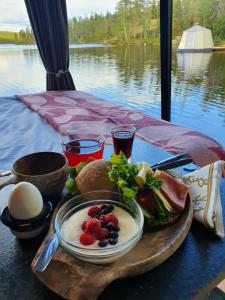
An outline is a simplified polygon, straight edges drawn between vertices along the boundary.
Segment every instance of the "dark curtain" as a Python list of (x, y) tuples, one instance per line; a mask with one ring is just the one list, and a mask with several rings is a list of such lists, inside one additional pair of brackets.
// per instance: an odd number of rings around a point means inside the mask
[(25, 0), (26, 7), (39, 51), (42, 60), (47, 72), (47, 90), (75, 90), (75, 88), (72, 77), (68, 69), (69, 67), (69, 53), (68, 30), (68, 24), (66, 4), (66, 0)]

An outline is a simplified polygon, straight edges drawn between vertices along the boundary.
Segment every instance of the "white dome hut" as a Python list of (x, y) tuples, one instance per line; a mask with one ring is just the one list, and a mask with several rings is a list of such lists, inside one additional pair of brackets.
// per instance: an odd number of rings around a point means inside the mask
[(194, 26), (188, 29), (183, 32), (181, 40), (179, 46), (177, 50), (179, 51), (200, 52), (205, 52), (212, 51), (214, 46), (213, 41), (212, 34), (211, 30), (208, 29), (199, 25), (194, 25)]

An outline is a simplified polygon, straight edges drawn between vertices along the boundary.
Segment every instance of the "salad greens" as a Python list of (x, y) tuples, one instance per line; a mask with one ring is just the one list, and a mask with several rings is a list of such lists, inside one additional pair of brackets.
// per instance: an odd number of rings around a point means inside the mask
[[(110, 164), (108, 168), (108, 174), (111, 181), (118, 185), (122, 192), (125, 198), (129, 199), (135, 198), (138, 191), (139, 187), (136, 181), (138, 175), (141, 171), (141, 164), (129, 164), (124, 154), (121, 151), (119, 155), (112, 154), (110, 160)], [(144, 188), (154, 188), (159, 189), (162, 184), (161, 180), (160, 180), (148, 172), (145, 176), (145, 181), (142, 186)]]
[(135, 182), (135, 178), (137, 175), (139, 171), (137, 165), (128, 164), (128, 162), (124, 154), (122, 152), (118, 155), (114, 154), (111, 155), (110, 164), (108, 168), (108, 171), (109, 179), (117, 185), (120, 189), (126, 199), (135, 199), (138, 189)]
[(69, 177), (66, 182), (65, 185), (71, 195), (76, 195), (78, 191), (75, 183), (74, 177)]
[(82, 169), (82, 168), (86, 166), (90, 161), (83, 161), (74, 167), (68, 167), (69, 174), (69, 178), (67, 180), (65, 185), (69, 192), (71, 194), (75, 196), (75, 195), (79, 194), (79, 192), (76, 186), (75, 180), (74, 180), (75, 178)]
[(129, 200), (129, 204), (132, 205), (132, 201), (136, 201), (136, 197), (139, 189), (142, 188), (151, 188), (155, 193), (155, 202), (158, 214), (157, 218), (149, 213), (142, 207), (143, 213), (149, 224), (167, 224), (173, 213), (167, 205), (158, 195), (159, 190), (162, 184), (162, 181), (152, 174), (150, 166), (146, 163), (140, 164), (129, 164), (124, 154), (122, 152), (118, 155), (114, 154), (111, 155), (110, 164), (108, 168), (108, 173), (110, 180), (116, 184), (120, 189), (123, 194), (124, 200), (128, 202)]
[(168, 210), (165, 206), (163, 202), (159, 196), (157, 195), (155, 195), (155, 201), (157, 209), (158, 215), (158, 223), (161, 224), (165, 224), (169, 223), (172, 218), (174, 215), (174, 213), (169, 211)]
[[(108, 172), (109, 179), (116, 185), (117, 185), (123, 195), (124, 200), (132, 209), (132, 205), (138, 198), (138, 192), (141, 190), (146, 190), (151, 189), (154, 193), (154, 202), (156, 210), (156, 215), (152, 215), (141, 206), (143, 213), (148, 224), (152, 226), (158, 225), (165, 224), (169, 223), (176, 214), (170, 204), (164, 196), (160, 190), (162, 185), (162, 181), (158, 177), (154, 175), (149, 164), (145, 162), (138, 164), (129, 164), (124, 154), (121, 151), (119, 155), (112, 153), (109, 161)], [(69, 191), (72, 195), (77, 195), (79, 192), (76, 186), (75, 178), (78, 174), (90, 161), (85, 162), (80, 162), (77, 166), (73, 167), (69, 167), (69, 172), (70, 176), (66, 182), (66, 186)]]

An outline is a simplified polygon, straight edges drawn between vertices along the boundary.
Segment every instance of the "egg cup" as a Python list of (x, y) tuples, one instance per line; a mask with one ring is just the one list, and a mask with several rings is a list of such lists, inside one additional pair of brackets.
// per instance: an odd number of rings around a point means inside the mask
[(10, 228), (11, 231), (17, 238), (22, 239), (31, 239), (36, 237), (42, 233), (48, 227), (51, 215), (52, 209), (52, 203), (48, 201), (44, 201), (43, 206), (42, 212), (37, 216), (35, 218), (24, 220), (15, 219), (10, 215), (8, 207), (5, 207), (0, 218), (3, 224)]

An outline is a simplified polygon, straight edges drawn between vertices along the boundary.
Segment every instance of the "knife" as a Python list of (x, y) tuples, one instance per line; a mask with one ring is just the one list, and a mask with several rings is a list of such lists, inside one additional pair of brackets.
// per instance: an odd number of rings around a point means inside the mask
[(166, 170), (180, 167), (188, 164), (193, 162), (191, 157), (187, 157), (189, 158), (178, 159), (180, 160), (173, 161), (157, 164), (151, 167), (154, 172), (157, 169), (162, 170)]
[(154, 167), (162, 164), (171, 162), (179, 160), (183, 158), (188, 158), (191, 156), (187, 153), (182, 153), (178, 154), (163, 160), (152, 166), (153, 169)]

